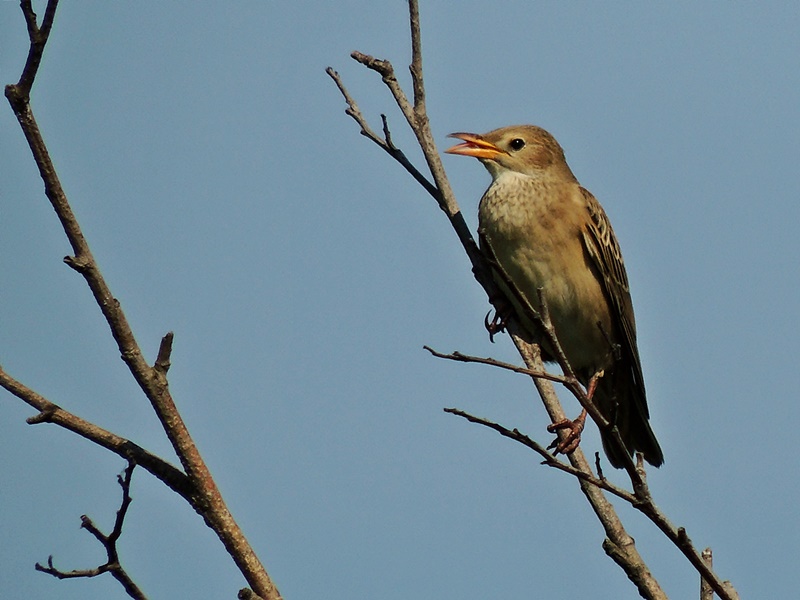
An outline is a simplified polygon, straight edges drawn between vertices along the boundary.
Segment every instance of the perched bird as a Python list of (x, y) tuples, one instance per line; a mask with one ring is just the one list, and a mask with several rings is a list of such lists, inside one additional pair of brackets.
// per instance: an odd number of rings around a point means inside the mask
[[(541, 338), (525, 304), (539, 311), (538, 288), (542, 288), (556, 335), (575, 374), (584, 385), (596, 384), (592, 397), (600, 412), (617, 427), (629, 455), (639, 450), (652, 466), (663, 464), (663, 453), (649, 424), (649, 413), (637, 344), (635, 322), (628, 281), (619, 245), (605, 212), (594, 196), (580, 185), (567, 164), (563, 150), (551, 134), (537, 126), (525, 125), (496, 129), (485, 134), (455, 133), (450, 135), (464, 142), (447, 149), (446, 153), (476, 157), (494, 178), (479, 204), (479, 230), (481, 246), (495, 268), (497, 283), (505, 290), (522, 323), (536, 341), (542, 341), (544, 360), (553, 361), (553, 352)], [(606, 453), (612, 466), (622, 468), (624, 455), (619, 447), (609, 443), (608, 432), (601, 432)]]

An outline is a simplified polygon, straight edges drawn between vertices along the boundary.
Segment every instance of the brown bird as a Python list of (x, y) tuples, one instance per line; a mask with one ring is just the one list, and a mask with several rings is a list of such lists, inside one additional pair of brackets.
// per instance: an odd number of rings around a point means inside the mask
[[(485, 134), (453, 133), (462, 143), (447, 149), (447, 153), (476, 157), (494, 178), (479, 204), (479, 229), (481, 246), (497, 270), (496, 278), (516, 309), (522, 324), (537, 341), (543, 341), (523, 304), (540, 309), (537, 289), (542, 288), (557, 338), (578, 379), (588, 387), (599, 372), (592, 398), (603, 415), (616, 425), (629, 455), (639, 450), (651, 465), (661, 466), (663, 454), (650, 426), (642, 371), (636, 340), (636, 329), (628, 281), (619, 245), (605, 212), (594, 196), (580, 185), (567, 164), (563, 150), (550, 133), (533, 125), (498, 128)], [(620, 448), (608, 442), (608, 432), (601, 432), (606, 453), (612, 466), (622, 468), (624, 456)], [(553, 351), (543, 344), (544, 360), (553, 361)]]

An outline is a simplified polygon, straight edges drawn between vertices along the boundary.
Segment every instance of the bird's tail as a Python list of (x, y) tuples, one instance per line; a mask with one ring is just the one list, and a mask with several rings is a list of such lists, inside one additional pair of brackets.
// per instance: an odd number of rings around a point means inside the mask
[[(618, 427), (628, 455), (632, 456), (635, 452), (642, 452), (645, 459), (648, 463), (659, 468), (664, 462), (663, 452), (647, 420), (643, 420), (626, 431)], [(613, 443), (610, 432), (601, 432), (601, 437), (604, 450), (611, 465), (616, 468), (623, 468), (625, 461), (624, 453), (617, 443)]]
[(642, 452), (645, 460), (656, 468), (663, 464), (664, 458), (662, 450), (649, 423), (645, 399), (634, 397), (638, 390), (628, 388), (629, 394), (625, 397), (603, 394), (601, 390), (602, 384), (598, 388), (595, 398), (602, 413), (616, 425), (625, 447), (624, 452), (611, 438), (611, 433), (600, 431), (604, 450), (611, 465), (617, 468), (622, 468), (625, 463), (625, 452), (631, 457), (636, 452)]

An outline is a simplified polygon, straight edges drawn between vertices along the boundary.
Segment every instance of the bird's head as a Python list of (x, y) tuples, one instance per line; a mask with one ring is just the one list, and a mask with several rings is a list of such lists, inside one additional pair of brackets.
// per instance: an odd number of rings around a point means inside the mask
[(495, 179), (505, 171), (512, 171), (540, 179), (575, 180), (566, 162), (563, 150), (553, 136), (542, 128), (530, 125), (518, 125), (496, 129), (485, 134), (463, 133), (453, 133), (448, 136), (464, 141), (444, 151), (447, 153), (474, 157), (480, 160)]

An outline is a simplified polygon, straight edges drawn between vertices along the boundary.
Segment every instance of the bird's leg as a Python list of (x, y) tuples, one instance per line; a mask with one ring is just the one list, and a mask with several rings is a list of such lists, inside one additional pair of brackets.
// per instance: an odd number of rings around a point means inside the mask
[(604, 377), (604, 370), (598, 370), (592, 377), (589, 382), (588, 388), (586, 393), (587, 399), (591, 401), (595, 392), (600, 378)]
[[(587, 414), (586, 408), (583, 408), (579, 416), (575, 420), (564, 419), (547, 427), (548, 433), (555, 433), (561, 430), (569, 430), (566, 434), (563, 439), (555, 439), (548, 447), (548, 449), (554, 449), (554, 454), (568, 454), (576, 450), (580, 443), (581, 439), (581, 435), (584, 428)], [(587, 400), (591, 401), (596, 390), (599, 379), (604, 375), (604, 371), (600, 370), (593, 375), (589, 382), (586, 393)]]

